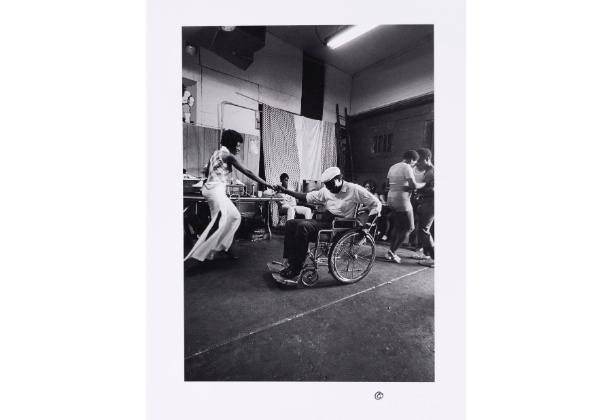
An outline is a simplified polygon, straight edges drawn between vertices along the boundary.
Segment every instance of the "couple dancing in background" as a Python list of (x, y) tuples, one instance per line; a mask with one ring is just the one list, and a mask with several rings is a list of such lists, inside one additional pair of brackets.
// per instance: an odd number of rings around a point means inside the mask
[[(416, 151), (412, 150), (405, 153), (402, 161), (392, 166), (389, 170), (387, 178), (387, 183), (389, 190), (387, 197), (387, 202), (391, 210), (391, 216), (393, 223), (393, 228), (390, 235), (390, 248), (386, 255), (388, 259), (400, 264), (401, 258), (395, 253), (401, 244), (408, 239), (409, 235), (415, 228), (415, 213), (410, 200), (412, 193), (417, 190), (422, 201), (416, 210), (418, 221), (418, 241), (423, 248), (423, 252), (426, 257), (412, 257), (421, 260), (418, 264), (434, 267), (434, 242), (430, 230), (434, 220), (434, 167), (431, 161), (432, 155), (430, 149), (422, 148)], [(416, 181), (414, 167), (421, 172), (421, 182)]]

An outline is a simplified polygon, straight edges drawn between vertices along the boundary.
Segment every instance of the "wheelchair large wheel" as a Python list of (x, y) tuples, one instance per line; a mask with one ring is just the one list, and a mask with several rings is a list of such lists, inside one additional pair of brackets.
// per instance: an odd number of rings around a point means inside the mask
[(331, 274), (337, 280), (343, 283), (354, 283), (359, 281), (365, 277), (371, 269), (375, 260), (376, 250), (375, 243), (371, 235), (364, 235), (362, 232), (350, 231), (341, 236), (333, 246), (329, 255), (328, 262)]

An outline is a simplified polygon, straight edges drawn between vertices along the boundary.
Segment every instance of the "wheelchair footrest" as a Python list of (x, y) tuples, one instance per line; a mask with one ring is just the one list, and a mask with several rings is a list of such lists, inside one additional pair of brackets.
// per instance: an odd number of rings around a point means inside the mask
[(271, 273), (276, 282), (287, 285), (293, 285), (291, 286), (297, 285), (299, 281), (299, 277), (296, 277), (296, 279), (288, 279), (284, 278), (278, 273)]

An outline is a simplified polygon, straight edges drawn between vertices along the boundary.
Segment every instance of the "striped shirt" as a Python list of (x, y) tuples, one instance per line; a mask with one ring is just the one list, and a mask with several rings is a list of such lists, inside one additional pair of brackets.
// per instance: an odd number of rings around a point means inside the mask
[(214, 152), (209, 161), (208, 167), (209, 169), (208, 178), (206, 184), (211, 186), (220, 183), (229, 184), (229, 176), (232, 170), (231, 165), (228, 165), (222, 158), (222, 153), (230, 153), (228, 149), (224, 145), (220, 149)]

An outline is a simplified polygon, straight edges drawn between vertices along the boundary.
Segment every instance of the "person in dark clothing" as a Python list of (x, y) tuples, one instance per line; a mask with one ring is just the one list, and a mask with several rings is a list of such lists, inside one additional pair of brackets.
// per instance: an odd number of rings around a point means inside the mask
[(434, 267), (434, 241), (430, 231), (432, 225), (434, 221), (434, 167), (431, 161), (432, 155), (431, 150), (423, 148), (417, 150), (419, 157), (416, 167), (419, 171), (425, 171), (422, 180), (426, 185), (418, 191), (421, 198), (421, 202), (417, 208), (418, 228), (418, 234), (419, 242), (423, 247), (423, 253), (431, 259), (419, 261), (419, 264), (430, 267)]

